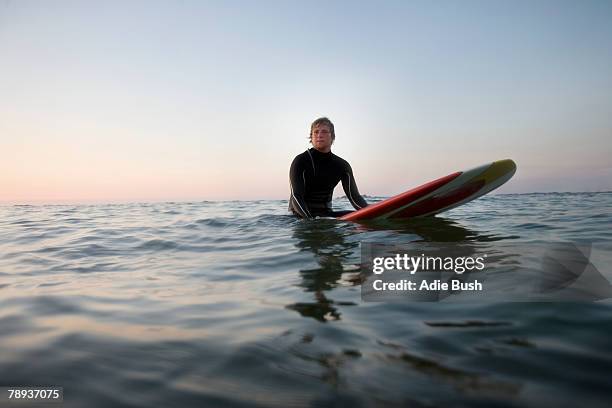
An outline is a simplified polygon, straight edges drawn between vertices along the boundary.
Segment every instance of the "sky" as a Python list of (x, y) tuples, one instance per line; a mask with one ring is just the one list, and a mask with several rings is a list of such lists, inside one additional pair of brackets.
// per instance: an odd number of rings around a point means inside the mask
[(288, 199), (289, 192), (288, 170), (294, 157), (308, 148), (309, 124), (317, 117), (328, 116), (337, 127), (333, 152), (350, 161), (361, 194), (389, 196), (450, 173), (504, 158), (513, 158), (519, 167), (513, 179), (498, 190), (502, 193), (612, 190), (612, 1), (308, 1), (0, 1), (0, 203)]

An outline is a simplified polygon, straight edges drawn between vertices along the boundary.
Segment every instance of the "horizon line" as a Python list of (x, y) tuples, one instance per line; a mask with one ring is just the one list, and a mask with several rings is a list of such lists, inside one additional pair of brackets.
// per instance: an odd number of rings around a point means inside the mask
[[(264, 201), (281, 201), (288, 202), (288, 199), (202, 199), (154, 200), (117, 200), (101, 201), (93, 199), (91, 200), (74, 200), (68, 199), (66, 200), (60, 199), (58, 200), (35, 200), (13, 201), (9, 200), (5, 201), (0, 200), (0, 206), (30, 206), (34, 207), (38, 206), (85, 205), (115, 205), (138, 204), (176, 204), (199, 203), (245, 202)], [(597, 191), (561, 191), (539, 192), (535, 191), (531, 192), (513, 193), (495, 193), (484, 195), (493, 196), (518, 195), (543, 194), (599, 194), (612, 193), (612, 190), (601, 190)], [(376, 196), (363, 194), (364, 197), (379, 198), (385, 199), (395, 196)], [(332, 198), (335, 200), (346, 198), (346, 196), (339, 196)]]

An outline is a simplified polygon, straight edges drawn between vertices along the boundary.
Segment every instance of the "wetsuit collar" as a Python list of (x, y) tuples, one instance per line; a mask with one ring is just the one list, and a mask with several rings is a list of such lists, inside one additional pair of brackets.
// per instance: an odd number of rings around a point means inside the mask
[(309, 151), (314, 157), (323, 158), (329, 158), (333, 156), (332, 152), (324, 153), (319, 151), (313, 147), (314, 148), (310, 148)]

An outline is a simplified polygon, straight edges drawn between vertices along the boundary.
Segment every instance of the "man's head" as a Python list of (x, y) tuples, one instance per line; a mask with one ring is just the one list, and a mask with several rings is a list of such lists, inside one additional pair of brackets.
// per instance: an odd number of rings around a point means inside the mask
[(334, 126), (330, 119), (326, 117), (322, 117), (317, 119), (312, 123), (311, 127), (310, 136), (310, 140), (314, 148), (322, 152), (329, 152), (335, 138)]

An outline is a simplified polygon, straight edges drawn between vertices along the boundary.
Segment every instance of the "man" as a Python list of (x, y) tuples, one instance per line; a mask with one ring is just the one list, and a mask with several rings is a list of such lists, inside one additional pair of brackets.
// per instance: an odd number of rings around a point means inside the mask
[(359, 193), (349, 163), (331, 152), (331, 147), (335, 139), (334, 125), (328, 118), (322, 117), (314, 121), (311, 126), (310, 141), (313, 147), (294, 158), (290, 170), (290, 178), (291, 196), (289, 202), (289, 210), (301, 218), (311, 218), (318, 216), (339, 217), (352, 211), (333, 211), (331, 203), (334, 188), (341, 180), (345, 194), (354, 208), (359, 209), (368, 205)]

